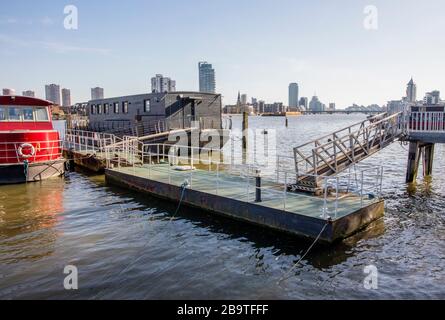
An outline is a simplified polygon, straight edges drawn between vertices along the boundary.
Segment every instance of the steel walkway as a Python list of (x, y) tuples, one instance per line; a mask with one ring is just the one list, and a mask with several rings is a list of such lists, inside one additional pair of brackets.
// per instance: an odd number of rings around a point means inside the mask
[(295, 165), (297, 177), (296, 185), (291, 186), (293, 190), (312, 192), (317, 193), (322, 187), (320, 182), (322, 177), (335, 175), (347, 169), (361, 161), (383, 149), (404, 135), (404, 126), (402, 120), (402, 114), (398, 113), (390, 115), (384, 113), (340, 130), (294, 148)]

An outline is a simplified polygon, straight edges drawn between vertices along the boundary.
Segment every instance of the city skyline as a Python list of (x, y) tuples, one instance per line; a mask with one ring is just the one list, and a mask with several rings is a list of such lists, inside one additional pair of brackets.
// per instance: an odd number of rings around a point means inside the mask
[[(343, 5), (323, 3), (323, 10), (319, 10), (319, 2), (285, 1), (279, 6), (265, 1), (255, 1), (256, 14), (249, 25), (245, 25), (244, 17), (250, 12), (252, 1), (241, 3), (230, 1), (211, 3), (196, 1), (186, 4), (174, 1), (170, 4), (155, 2), (136, 2), (122, 11), (115, 3), (105, 5), (83, 1), (72, 1), (79, 8), (79, 30), (69, 31), (63, 28), (63, 5), (47, 0), (36, 5), (28, 3), (12, 3), (4, 8), (0, 17), (1, 66), (4, 71), (0, 80), (0, 87), (16, 88), (18, 92), (36, 87), (36, 96), (44, 97), (44, 84), (49, 83), (61, 83), (71, 89), (73, 102), (89, 101), (89, 89), (97, 84), (107, 89), (108, 96), (115, 96), (147, 92), (147, 75), (161, 72), (178, 81), (178, 90), (198, 91), (199, 83), (195, 65), (200, 61), (209, 61), (217, 71), (217, 92), (223, 95), (225, 104), (235, 100), (239, 87), (253, 96), (261, 96), (268, 101), (287, 101), (288, 84), (297, 80), (306, 96), (315, 91), (326, 101), (335, 101), (340, 108), (356, 103), (365, 105), (382, 104), (391, 99), (399, 99), (405, 90), (406, 80), (413, 76), (418, 84), (417, 92), (444, 91), (440, 75), (444, 72), (441, 62), (445, 49), (440, 43), (431, 50), (411, 50), (412, 42), (422, 46), (437, 42), (445, 25), (440, 16), (444, 2), (431, 0), (420, 3), (413, 1), (373, 2), (379, 13), (379, 25), (376, 31), (363, 28), (365, 1), (349, 2)], [(189, 19), (180, 28), (173, 22), (150, 41), (140, 44), (138, 34), (161, 19), (156, 12), (169, 12), (174, 17), (193, 17), (198, 10), (209, 13), (196, 21)], [(98, 14), (105, 14), (109, 17), (100, 24), (95, 23)], [(214, 18), (223, 13), (230, 18), (223, 21)], [(125, 48), (139, 45), (139, 50), (129, 51)], [(15, 70), (27, 70), (26, 78)], [(153, 50), (154, 42), (159, 46), (160, 50)], [(113, 38), (102, 37), (113, 32)], [(405, 10), (398, 11), (402, 4)], [(116, 41), (123, 43), (116, 47)], [(228, 50), (229, 46), (238, 50)]]

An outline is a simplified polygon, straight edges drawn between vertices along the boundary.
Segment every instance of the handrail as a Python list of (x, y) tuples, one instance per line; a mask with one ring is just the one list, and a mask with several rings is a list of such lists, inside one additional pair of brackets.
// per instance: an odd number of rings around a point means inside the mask
[[(0, 142), (0, 146), (4, 146), (0, 150), (0, 164), (5, 165), (9, 165), (13, 164), (22, 163), (26, 160), (32, 163), (41, 159), (48, 159), (51, 161), (62, 157), (62, 152), (63, 140), (37, 140), (35, 141), (16, 141)], [(34, 154), (27, 156), (23, 156), (19, 154), (19, 149), (21, 144), (31, 144), (35, 149)], [(11, 160), (15, 160), (15, 162), (10, 162)], [(9, 161), (7, 162), (1, 162), (3, 161)]]
[(409, 135), (410, 132), (419, 133), (429, 133), (427, 132), (436, 133), (445, 132), (445, 112), (435, 111), (409, 111), (405, 118), (405, 124), (406, 130)]
[[(137, 175), (136, 168), (145, 170), (148, 177), (157, 172), (156, 177), (162, 176), (160, 172), (165, 174), (165, 179), (172, 184), (174, 178), (176, 182), (178, 177), (188, 177), (193, 190), (193, 179), (200, 179), (196, 172), (208, 172), (215, 177), (213, 190), (218, 190), (231, 183), (235, 186), (236, 182), (221, 180), (224, 173), (246, 181), (246, 192), (239, 197), (247, 201), (254, 201), (252, 194), (257, 188), (272, 195), (282, 194), (282, 196), (270, 196), (270, 200), (281, 199), (284, 210), (288, 210), (287, 205), (288, 197), (294, 196), (307, 197), (303, 194), (295, 194), (291, 191), (292, 181), (296, 175), (295, 171), (281, 167), (279, 159), (273, 174), (265, 174), (257, 169), (262, 167), (253, 164), (235, 165), (231, 162), (226, 162), (220, 157), (214, 157), (211, 153), (222, 154), (222, 150), (217, 148), (205, 148), (157, 143), (145, 144), (124, 139), (124, 144), (118, 147), (112, 146), (107, 154), (107, 164), (108, 168), (119, 171), (127, 167)], [(339, 205), (339, 199), (349, 196), (361, 197), (362, 206), (368, 190), (380, 190), (381, 175), (383, 171), (378, 168), (376, 174), (367, 174), (366, 178), (371, 181), (365, 180), (365, 172), (372, 173), (376, 168), (368, 165), (355, 168), (360, 172), (362, 182), (357, 180), (361, 179), (352, 176), (357, 172), (349, 172), (349, 175), (340, 175), (335, 177), (319, 176), (323, 184), (323, 194), (315, 200), (323, 201), (322, 217), (337, 216)], [(171, 167), (178, 164), (189, 165), (196, 168), (202, 165), (201, 169), (184, 171), (175, 171)], [(252, 186), (259, 171), (264, 183), (262, 187)], [(351, 181), (361, 185), (361, 188), (352, 186)], [(284, 156), (277, 156), (277, 158), (292, 159), (292, 157)], [(276, 180), (272, 177), (276, 174), (280, 177)], [(348, 192), (348, 194), (340, 196), (340, 192)], [(184, 149), (185, 153), (179, 153), (180, 149)], [(162, 168), (163, 163), (166, 167)], [(204, 169), (207, 165), (208, 170)]]

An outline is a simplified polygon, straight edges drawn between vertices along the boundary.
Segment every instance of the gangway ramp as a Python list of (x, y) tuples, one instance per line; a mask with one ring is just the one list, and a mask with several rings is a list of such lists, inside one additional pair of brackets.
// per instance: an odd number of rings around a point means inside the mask
[(321, 187), (320, 181), (323, 176), (332, 176), (338, 174), (383, 149), (401, 137), (404, 133), (404, 126), (402, 120), (402, 113), (389, 114), (383, 113), (377, 116), (368, 118), (368, 119), (314, 140), (294, 148), (294, 156), (297, 178), (296, 184), (292, 186), (293, 190), (312, 192), (317, 193)]

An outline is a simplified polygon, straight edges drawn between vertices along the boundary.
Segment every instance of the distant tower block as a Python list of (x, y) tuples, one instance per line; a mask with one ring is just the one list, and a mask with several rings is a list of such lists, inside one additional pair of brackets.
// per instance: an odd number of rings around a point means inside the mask
[(406, 93), (408, 102), (416, 102), (417, 94), (417, 89), (416, 85), (413, 80), (412, 77), (411, 79), (407, 86), (407, 91)]

